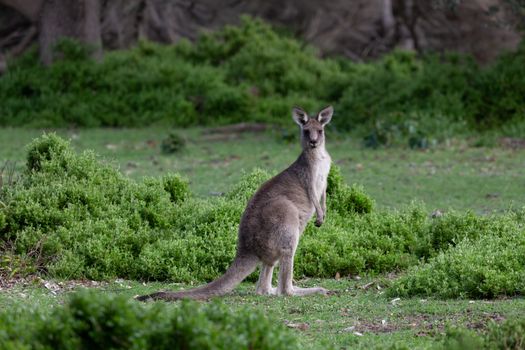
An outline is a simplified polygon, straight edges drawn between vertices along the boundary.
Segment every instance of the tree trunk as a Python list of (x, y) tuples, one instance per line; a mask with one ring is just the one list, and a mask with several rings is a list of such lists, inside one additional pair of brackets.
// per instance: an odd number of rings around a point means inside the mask
[(392, 0), (382, 0), (382, 9), (381, 20), (384, 33), (384, 38), (388, 41), (392, 40), (395, 34), (395, 20), (393, 8)]
[(82, 0), (78, 1), (60, 0), (44, 0), (39, 19), (39, 49), (41, 61), (46, 65), (50, 65), (54, 59), (54, 47), (61, 38), (67, 37), (76, 39), (93, 47), (93, 56), (99, 60), (102, 56), (101, 32), (100, 19), (101, 17), (99, 0)]
[(32, 22), (36, 21), (42, 5), (43, 0), (0, 0), (0, 4), (6, 5), (14, 9), (24, 16)]
[(413, 0), (400, 0), (399, 32), (398, 47), (404, 50), (412, 51), (417, 50), (417, 39), (414, 34), (415, 17), (414, 10), (415, 5)]

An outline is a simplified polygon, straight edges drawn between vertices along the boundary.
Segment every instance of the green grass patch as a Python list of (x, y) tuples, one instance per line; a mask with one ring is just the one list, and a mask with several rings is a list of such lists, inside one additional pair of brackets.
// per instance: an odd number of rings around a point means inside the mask
[[(506, 321), (519, 320), (525, 307), (524, 298), (473, 301), (465, 300), (441, 300), (430, 298), (402, 298), (398, 300), (385, 296), (384, 289), (387, 281), (383, 278), (371, 279), (364, 277), (360, 280), (343, 278), (339, 280), (331, 279), (321, 280), (317, 279), (301, 280), (297, 282), (301, 287), (322, 286), (338, 292), (329, 297), (317, 295), (299, 298), (293, 297), (265, 297), (254, 295), (254, 284), (244, 283), (231, 294), (220, 299), (220, 305), (215, 299), (210, 306), (189, 304), (201, 320), (201, 311), (207, 314), (206, 309), (225, 309), (225, 315), (238, 315), (242, 321), (242, 315), (253, 313), (258, 317), (262, 314), (269, 319), (274, 332), (284, 325), (288, 325), (289, 331), (298, 341), (301, 349), (382, 349), (395, 348), (428, 349), (444, 343), (444, 334), (450, 329), (470, 330), (469, 334), (481, 340), (494, 323), (501, 324)], [(9, 315), (10, 325), (16, 320), (15, 316), (32, 312), (49, 322), (55, 314), (63, 313), (64, 303), (68, 309), (71, 290), (77, 291), (80, 285), (92, 285), (87, 281), (60, 281), (47, 280), (15, 286), (0, 293), (0, 308)], [(116, 300), (123, 312), (115, 311), (116, 315), (136, 310), (139, 317), (150, 314), (149, 307), (160, 309), (159, 326), (164, 326), (166, 318), (172, 315), (179, 315), (190, 320), (196, 319), (179, 311), (181, 306), (177, 303), (167, 303), (149, 304), (144, 308), (142, 304), (128, 307), (129, 300), (135, 295), (147, 294), (160, 289), (180, 290), (193, 286), (174, 283), (149, 283), (144, 285), (135, 281), (118, 280), (108, 283), (101, 283), (92, 293), (97, 307), (85, 312), (92, 317), (101, 314), (103, 310), (110, 310), (107, 300)], [(27, 317), (18, 325), (27, 331), (27, 335), (34, 334), (32, 323), (26, 323)], [(153, 319), (150, 325), (143, 326), (146, 333), (157, 323)], [(244, 333), (240, 324), (233, 328)], [(258, 320), (263, 325), (267, 325), (265, 318)], [(179, 324), (188, 324), (183, 318)], [(63, 327), (71, 330), (70, 324)], [(37, 316), (30, 319), (38, 321)], [(129, 330), (134, 333), (134, 326)], [(13, 334), (20, 334), (21, 329)], [(133, 333), (140, 338), (141, 334)], [(507, 334), (500, 339), (506, 339)]]

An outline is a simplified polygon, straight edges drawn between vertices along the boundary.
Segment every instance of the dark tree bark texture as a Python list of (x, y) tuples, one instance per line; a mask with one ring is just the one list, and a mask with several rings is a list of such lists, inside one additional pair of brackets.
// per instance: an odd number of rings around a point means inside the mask
[(100, 19), (101, 13), (99, 0), (81, 0), (77, 1), (61, 0), (45, 0), (41, 10), (38, 22), (39, 36), (38, 40), (39, 46), (40, 58), (45, 65), (51, 64), (54, 59), (53, 47), (60, 39), (65, 37), (74, 38), (93, 47), (95, 58), (100, 58), (102, 54), (101, 32)]
[[(344, 55), (356, 61), (376, 58), (396, 48), (432, 52), (455, 51), (472, 54), (481, 62), (487, 62), (495, 58), (500, 52), (516, 48), (521, 38), (521, 34), (514, 25), (517, 19), (513, 14), (508, 0), (483, 0), (461, 1), (456, 7), (436, 6), (441, 1), (431, 0), (333, 0), (327, 1), (311, 0), (96, 0), (0, 0), (0, 51), (9, 56), (20, 42), (34, 42), (37, 37), (41, 47), (42, 60), (46, 63), (52, 62), (53, 56), (50, 49), (59, 37), (67, 36), (110, 49), (119, 49), (131, 47), (141, 38), (163, 43), (173, 43), (183, 38), (195, 40), (201, 31), (216, 30), (227, 24), (238, 24), (242, 13), (260, 17), (273, 24), (286, 27), (320, 50), (322, 55)], [(25, 20), (12, 21), (12, 12), (7, 6), (17, 10), (17, 17)], [(37, 32), (29, 36), (32, 25)], [(100, 49), (95, 56), (102, 55)]]

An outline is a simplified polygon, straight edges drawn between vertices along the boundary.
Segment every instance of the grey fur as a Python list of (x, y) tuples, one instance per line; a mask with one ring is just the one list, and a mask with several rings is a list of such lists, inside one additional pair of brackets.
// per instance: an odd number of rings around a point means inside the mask
[[(316, 213), (316, 226), (321, 226), (325, 218), (326, 210), (326, 188), (331, 159), (325, 148), (324, 126), (330, 122), (334, 109), (330, 106), (320, 111), (315, 117), (310, 117), (301, 108), (293, 107), (292, 116), (301, 129), (301, 138), (302, 152), (296, 161), (283, 171), (262, 185), (249, 201), (240, 222), (236, 258), (224, 275), (202, 287), (178, 292), (159, 292), (136, 298), (142, 301), (152, 299), (159, 300), (176, 300), (184, 298), (204, 299), (229, 293), (261, 263), (261, 271), (256, 290), (257, 295), (305, 295), (315, 293), (327, 294), (328, 290), (319, 287), (313, 288), (300, 288), (292, 286), (293, 274), (293, 260), (299, 239), (308, 221)], [(277, 289), (271, 286), (273, 269), (278, 262), (280, 265)]]

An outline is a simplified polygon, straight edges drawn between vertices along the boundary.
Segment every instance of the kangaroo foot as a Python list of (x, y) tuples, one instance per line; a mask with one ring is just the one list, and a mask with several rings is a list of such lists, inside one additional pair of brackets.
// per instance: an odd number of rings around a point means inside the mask
[(321, 287), (303, 288), (293, 286), (293, 295), (297, 296), (301, 296), (313, 294), (318, 294), (327, 295), (331, 292), (330, 291), (324, 288)]
[(256, 290), (256, 294), (259, 295), (277, 295), (277, 288), (271, 287), (269, 288), (257, 288)]

